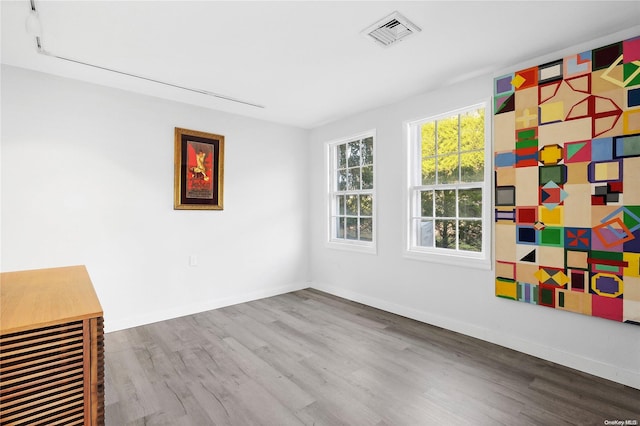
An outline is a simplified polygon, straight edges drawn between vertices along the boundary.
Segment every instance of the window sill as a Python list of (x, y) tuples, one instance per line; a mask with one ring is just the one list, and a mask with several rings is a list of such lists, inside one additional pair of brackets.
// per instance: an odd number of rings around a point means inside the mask
[(328, 241), (326, 244), (327, 248), (340, 250), (357, 252), (375, 255), (377, 255), (377, 249), (375, 243), (364, 243), (356, 241), (343, 242), (341, 241)]
[(410, 250), (404, 249), (403, 257), (414, 260), (451, 265), (475, 269), (487, 270), (491, 270), (492, 266), (490, 259), (486, 257), (475, 257), (452, 253), (453, 254)]

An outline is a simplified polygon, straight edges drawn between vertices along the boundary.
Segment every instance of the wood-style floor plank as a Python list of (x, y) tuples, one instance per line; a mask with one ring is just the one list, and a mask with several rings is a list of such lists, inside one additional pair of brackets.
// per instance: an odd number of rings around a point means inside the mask
[(640, 391), (495, 345), (349, 301), (314, 290), (309, 289), (112, 333), (105, 335), (105, 400), (107, 425), (274, 425), (550, 425), (603, 425), (605, 420), (640, 420)]

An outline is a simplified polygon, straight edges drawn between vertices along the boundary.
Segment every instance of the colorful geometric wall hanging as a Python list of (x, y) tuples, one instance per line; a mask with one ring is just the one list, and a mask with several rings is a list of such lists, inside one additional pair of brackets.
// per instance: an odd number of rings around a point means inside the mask
[(494, 135), (496, 280), (495, 291), (497, 296), (527, 303), (640, 325), (640, 36), (498, 77), (494, 82)]

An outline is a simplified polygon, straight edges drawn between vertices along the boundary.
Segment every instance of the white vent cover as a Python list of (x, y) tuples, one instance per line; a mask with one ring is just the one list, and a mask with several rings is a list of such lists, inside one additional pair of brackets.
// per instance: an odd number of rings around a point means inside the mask
[(378, 43), (384, 46), (388, 46), (397, 42), (417, 32), (422, 30), (398, 12), (396, 11), (362, 31), (362, 33), (371, 37)]

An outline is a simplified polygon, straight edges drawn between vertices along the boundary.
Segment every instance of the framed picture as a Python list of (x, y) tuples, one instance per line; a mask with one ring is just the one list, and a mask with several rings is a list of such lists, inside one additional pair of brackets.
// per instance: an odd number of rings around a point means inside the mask
[(174, 209), (187, 210), (223, 210), (224, 140), (224, 136), (197, 131), (180, 128), (175, 128), (175, 166), (174, 189)]

